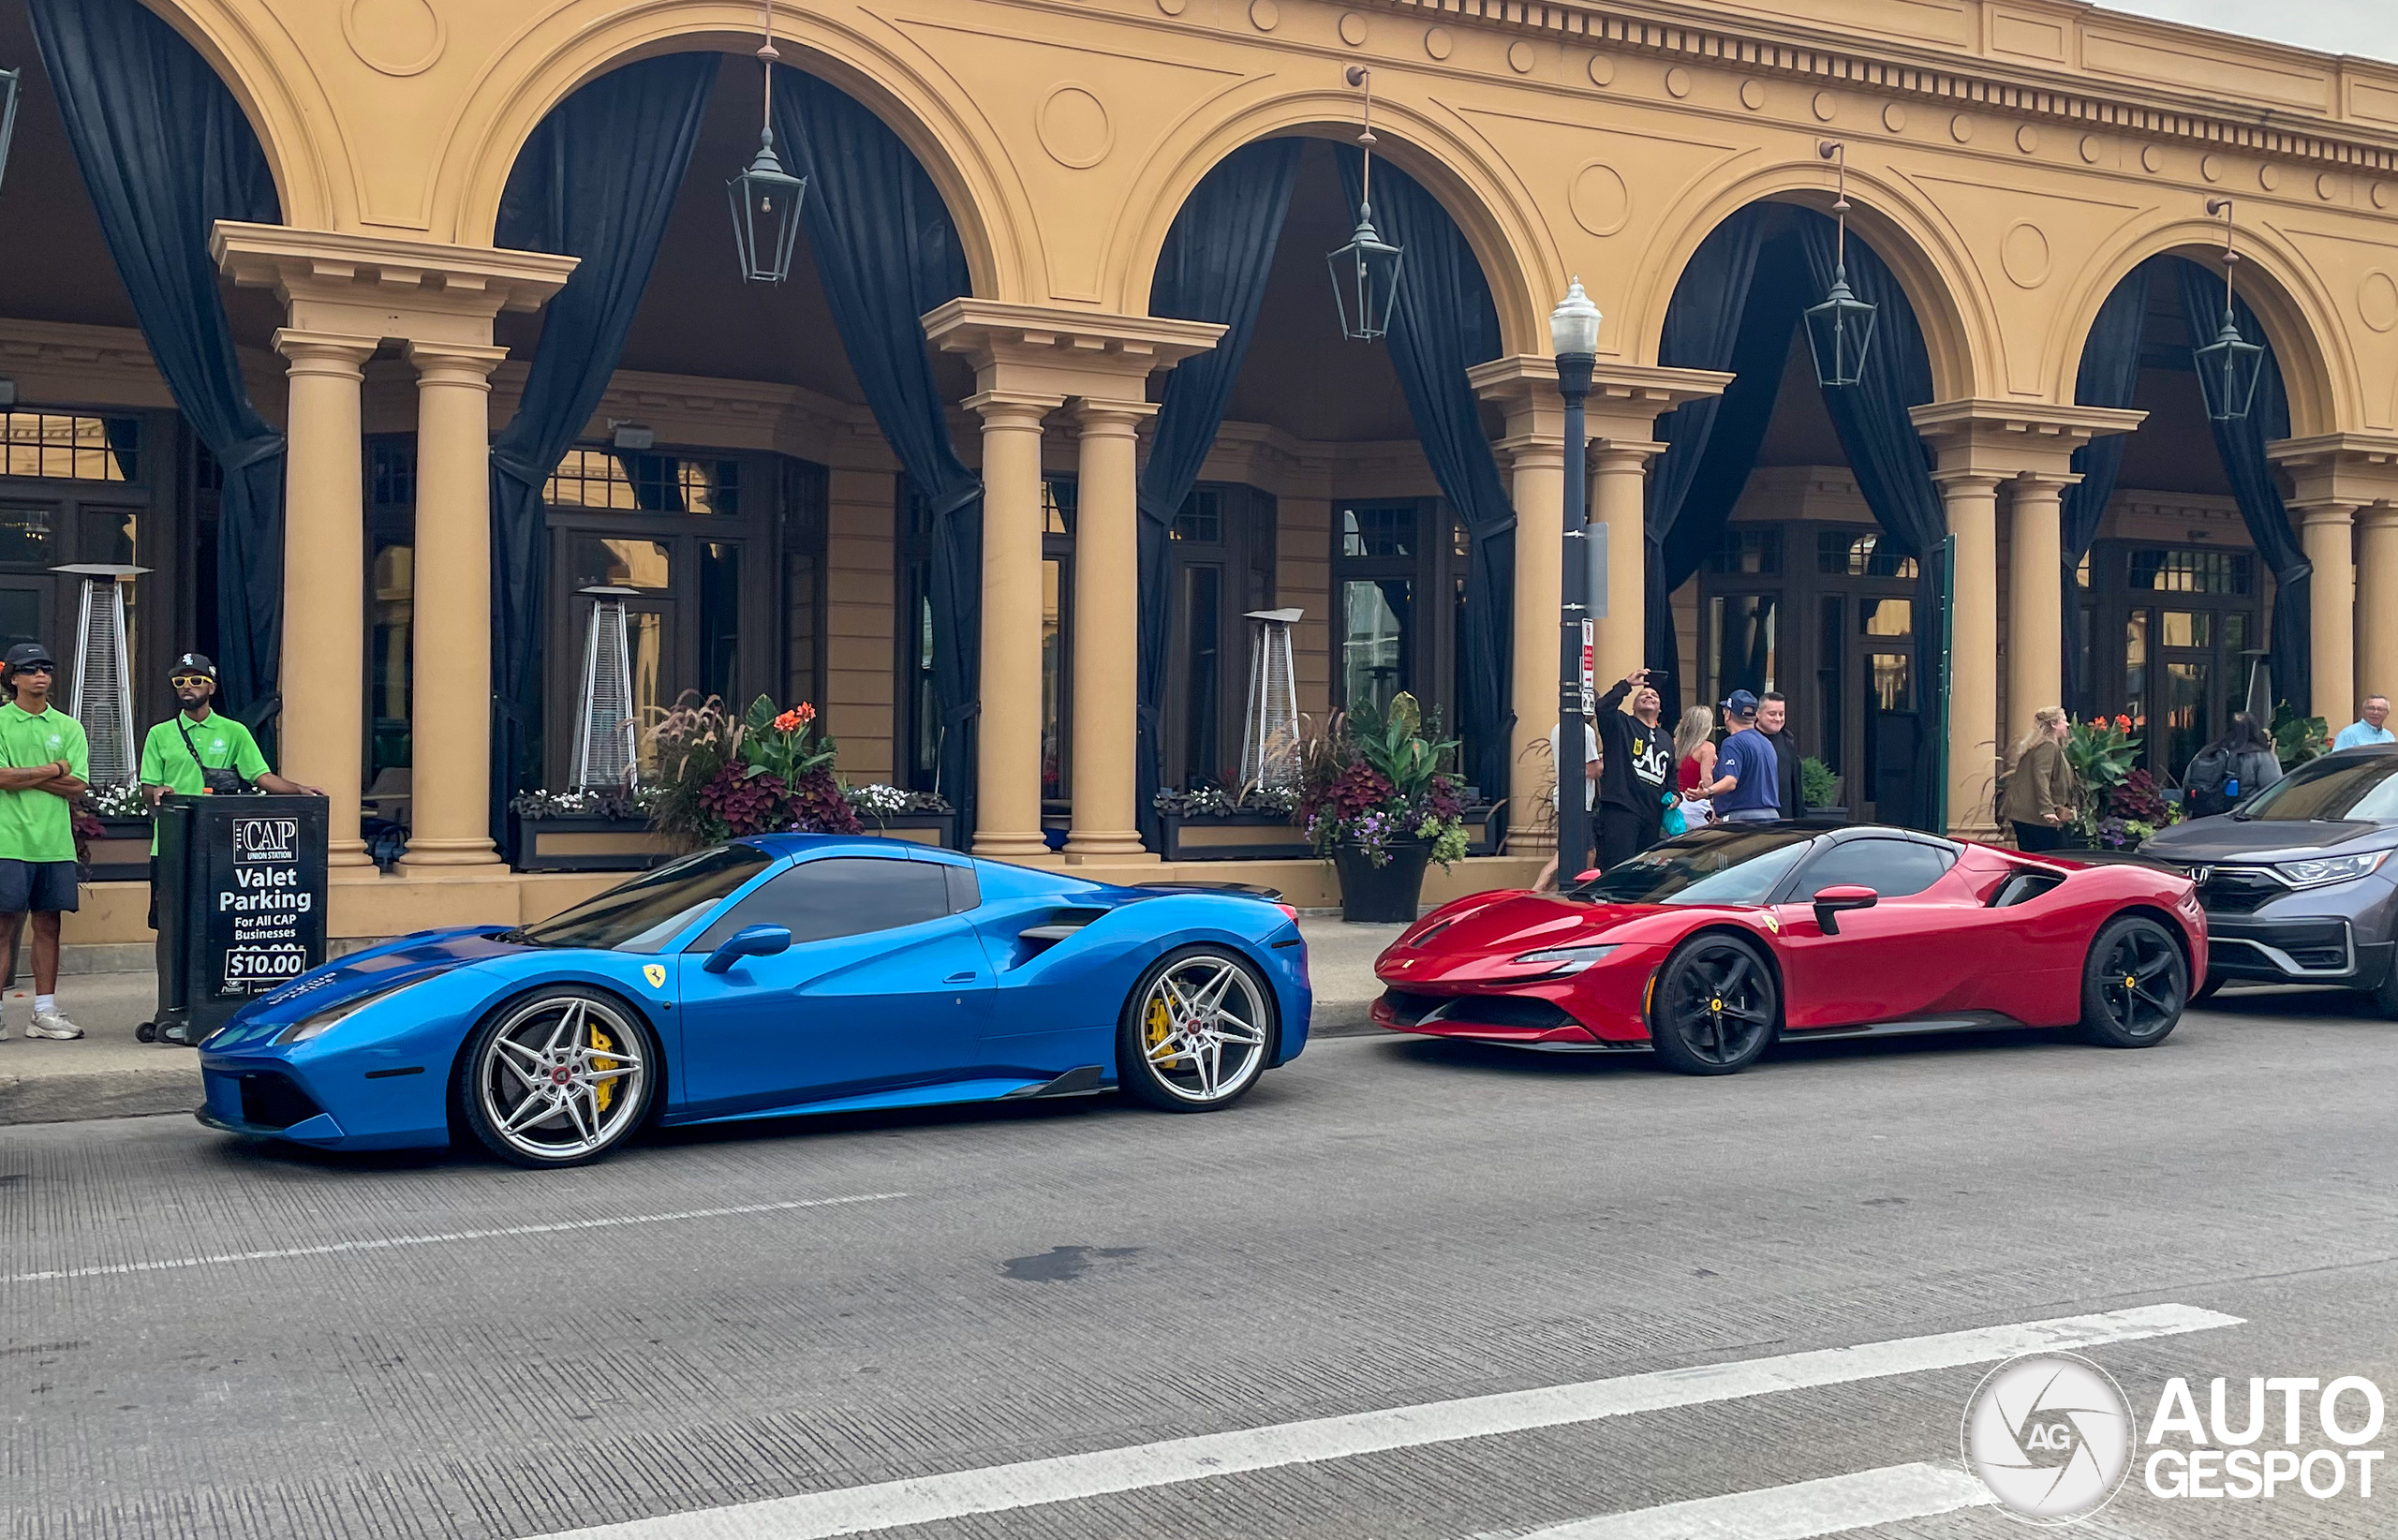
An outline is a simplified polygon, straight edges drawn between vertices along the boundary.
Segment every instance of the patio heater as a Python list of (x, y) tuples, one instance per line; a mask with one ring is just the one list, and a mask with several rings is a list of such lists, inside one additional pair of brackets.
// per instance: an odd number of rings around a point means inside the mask
[(637, 782), (638, 765), (634, 750), (635, 720), (626, 600), (636, 589), (602, 585), (578, 590), (594, 600), (588, 618), (574, 753), (574, 786), (579, 790), (630, 792)]
[(1255, 637), (1249, 682), (1240, 773), (1243, 785), (1285, 791), (1296, 788), (1300, 771), (1299, 721), (1295, 694), (1292, 625), (1302, 617), (1305, 611), (1295, 608), (1248, 613), (1246, 618), (1261, 622)]
[(81, 579), (73, 681), (67, 711), (85, 730), (89, 757), (89, 783), (96, 788), (132, 784), (139, 773), (139, 747), (136, 741), (129, 674), (126, 581), (150, 570), (138, 566), (111, 564), (71, 564), (52, 570)]

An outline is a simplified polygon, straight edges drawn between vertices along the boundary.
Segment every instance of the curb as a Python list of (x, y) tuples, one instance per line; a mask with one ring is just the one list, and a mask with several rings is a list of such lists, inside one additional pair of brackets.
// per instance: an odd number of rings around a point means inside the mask
[(187, 1051), (170, 1056), (162, 1051), (158, 1065), (34, 1075), (0, 1075), (0, 1125), (44, 1123), (192, 1112), (203, 1102), (204, 1093), (196, 1055)]

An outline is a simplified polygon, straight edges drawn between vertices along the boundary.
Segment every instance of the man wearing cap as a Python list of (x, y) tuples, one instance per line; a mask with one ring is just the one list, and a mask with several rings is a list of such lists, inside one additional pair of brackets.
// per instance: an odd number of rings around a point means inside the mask
[(80, 908), (72, 800), (85, 791), (89, 754), (83, 729), (72, 717), (50, 706), (48, 697), (55, 674), (55, 663), (42, 644), (28, 642), (11, 646), (0, 665), (0, 685), (11, 697), (0, 709), (0, 982), (13, 978), (19, 925), (31, 913), (36, 1000), (27, 1037), (64, 1040), (79, 1039), (83, 1032), (59, 1011), (55, 998), (62, 913)]
[[(207, 792), (209, 771), (229, 772), (244, 784), (253, 783), (270, 793), (322, 796), (323, 792), (274, 775), (245, 724), (215, 711), (211, 703), (218, 686), (215, 666), (204, 654), (185, 653), (170, 666), (170, 682), (182, 709), (175, 719), (155, 725), (146, 736), (140, 765), (144, 792), (154, 808), (169, 794), (199, 795)], [(151, 928), (157, 929), (157, 837), (155, 833), (151, 856)]]
[(1715, 778), (1705, 790), (1720, 817), (1726, 822), (1772, 822), (1784, 816), (1778, 793), (1779, 760), (1773, 742), (1756, 729), (1759, 698), (1748, 689), (1736, 689), (1721, 705), (1731, 733), (1718, 752)]

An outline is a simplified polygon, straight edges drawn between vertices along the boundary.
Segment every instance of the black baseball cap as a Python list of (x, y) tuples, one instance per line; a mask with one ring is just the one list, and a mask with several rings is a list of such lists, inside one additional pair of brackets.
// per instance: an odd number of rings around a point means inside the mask
[(37, 642), (23, 642), (10, 647), (5, 656), (5, 669), (11, 671), (37, 663), (46, 663), (55, 667), (55, 660), (46, 646)]
[(187, 652), (174, 659), (168, 671), (170, 678), (191, 674), (204, 674), (214, 682), (219, 678), (215, 663), (207, 656), (194, 652)]
[(1752, 691), (1742, 689), (1734, 690), (1722, 703), (1723, 708), (1727, 714), (1738, 717), (1753, 717), (1758, 712), (1760, 702)]

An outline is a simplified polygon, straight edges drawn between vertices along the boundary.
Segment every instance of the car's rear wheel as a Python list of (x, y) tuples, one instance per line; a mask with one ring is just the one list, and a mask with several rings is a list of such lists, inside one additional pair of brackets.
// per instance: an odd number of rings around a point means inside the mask
[(594, 1161), (625, 1142), (644, 1121), (657, 1081), (658, 1047), (648, 1027), (620, 1002), (597, 991), (569, 986), (550, 989), (511, 1002), (488, 1018), (473, 1038), (461, 1067), (458, 1095), (464, 1120), (483, 1146), (503, 1160), (526, 1167), (568, 1166)]
[(2162, 1041), (2176, 1028), (2188, 997), (2188, 966), (2171, 935), (2157, 921), (2136, 914), (2117, 917), (2100, 930), (2085, 960), (2080, 1031), (2087, 1040), (2107, 1046), (2145, 1048)]
[(1727, 935), (1708, 933), (1684, 943), (1669, 956), (1653, 980), (1649, 1029), (1656, 1053), (1670, 1068), (1685, 1074), (1712, 1075), (1735, 1073), (1753, 1063), (1771, 1042), (1779, 1020), (1778, 990), (1769, 966), (1752, 945)]
[(1252, 963), (1228, 948), (1205, 944), (1178, 949), (1149, 967), (1127, 1000), (1119, 1028), (1119, 1082), (1126, 1090), (1152, 1106), (1177, 1112), (1211, 1111), (1229, 1104), (1251, 1088), (1270, 1059), (1276, 1028), (1270, 990)]

